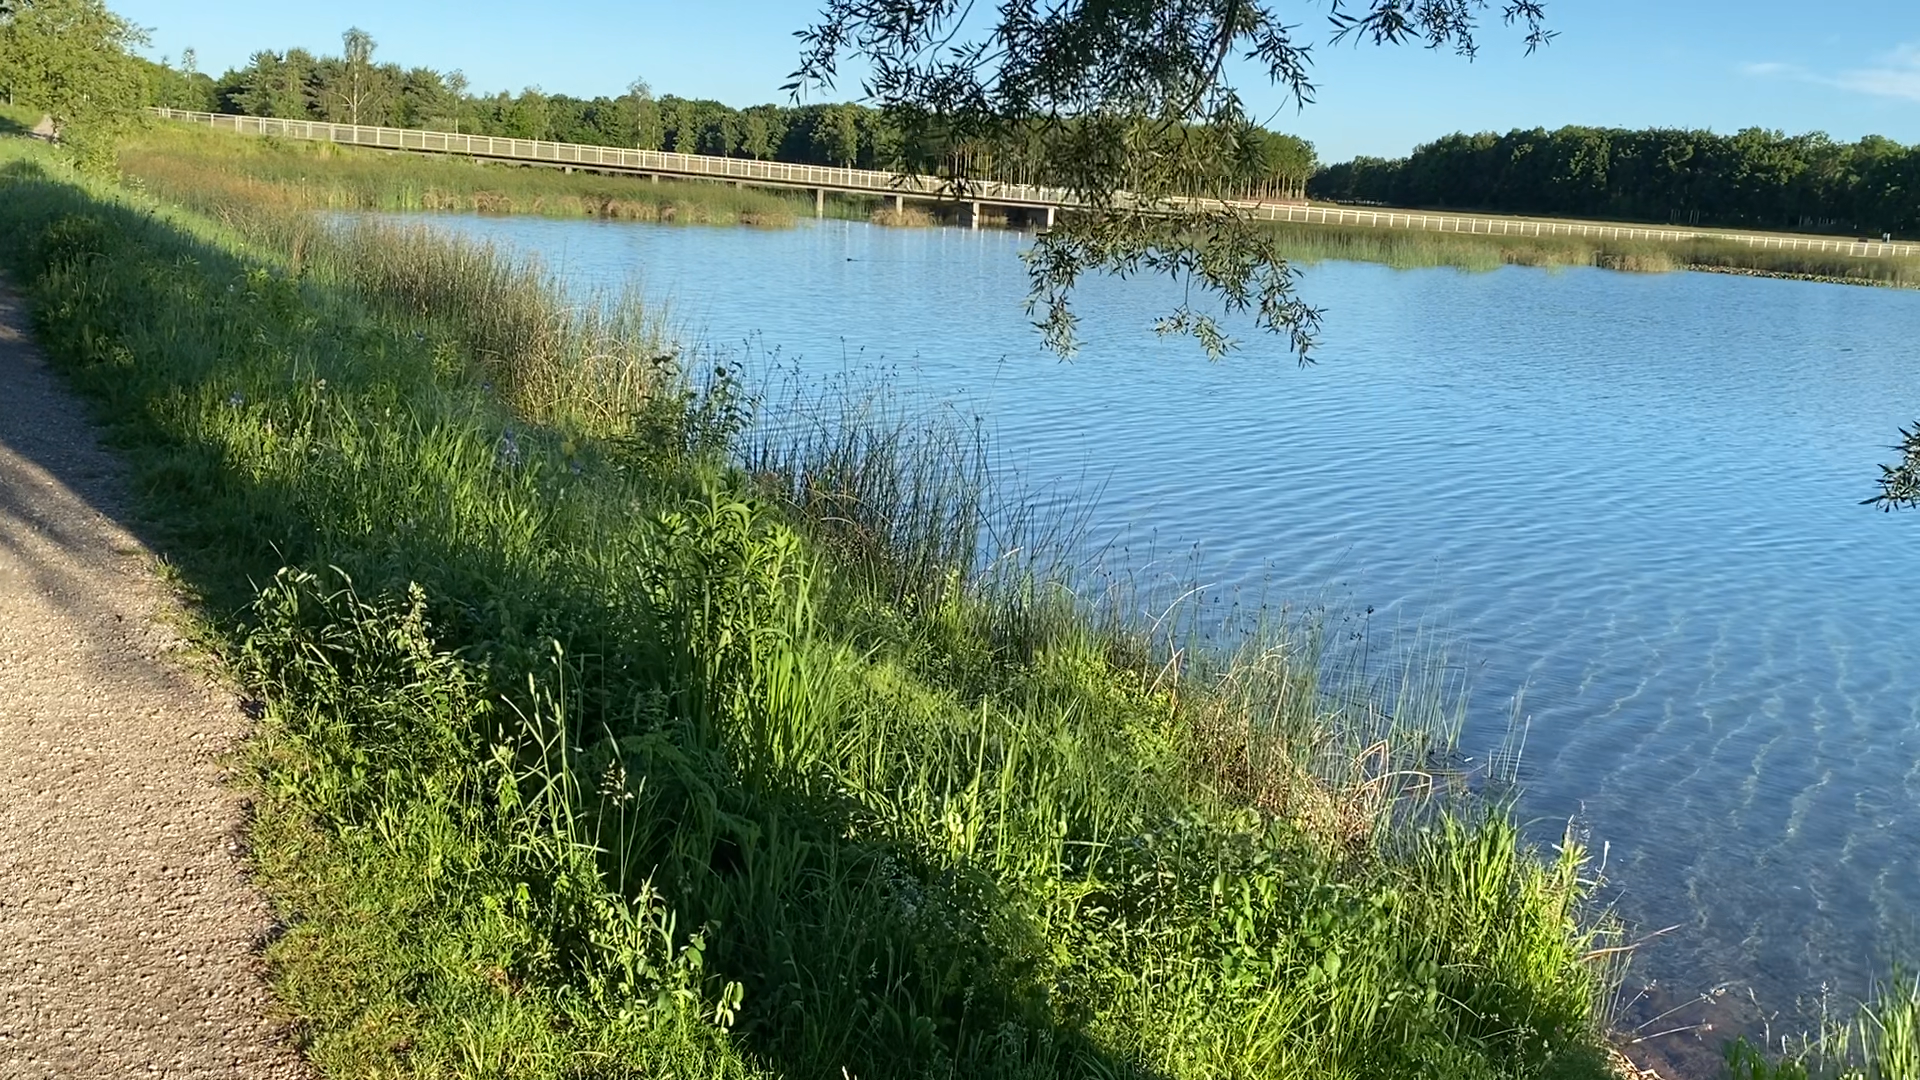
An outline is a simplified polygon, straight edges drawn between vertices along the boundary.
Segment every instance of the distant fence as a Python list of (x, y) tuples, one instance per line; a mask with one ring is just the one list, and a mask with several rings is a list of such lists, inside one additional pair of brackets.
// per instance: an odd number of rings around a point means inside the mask
[[(162, 117), (238, 132), (379, 148), (669, 176), (891, 196), (938, 198), (946, 191), (945, 181), (929, 176), (900, 176), (884, 171), (783, 163), (748, 159), (374, 126), (243, 116), (161, 108), (152, 111)], [(1038, 207), (1075, 205), (1063, 190), (1032, 185), (984, 181), (973, 184), (967, 198), (997, 204)]]
[(1783, 235), (1621, 226), (1470, 215), (1449, 215), (1414, 212), (1361, 210), (1341, 207), (1304, 207), (1261, 204), (1252, 207), (1254, 217), (1270, 220), (1371, 227), (1388, 227), (1482, 235), (1547, 237), (1560, 236), (1606, 239), (1667, 241), (1710, 240), (1734, 242), (1757, 248), (1836, 253), (1862, 257), (1908, 256), (1920, 255), (1920, 243), (1843, 240)]
[[(735, 158), (375, 126), (243, 116), (158, 108), (151, 110), (160, 117), (238, 132), (378, 148), (592, 169), (902, 198), (937, 199), (951, 195), (946, 182), (935, 177)], [(1768, 249), (1832, 253), (1861, 257), (1920, 256), (1920, 244), (1548, 221), (1478, 215), (1452, 215), (1263, 202), (1188, 200), (1187, 205), (1229, 206), (1265, 221), (1389, 228), (1482, 235), (1664, 241), (1715, 240)], [(1072, 208), (1080, 203), (1061, 188), (980, 180), (971, 184), (966, 199), (998, 205), (1039, 208)]]

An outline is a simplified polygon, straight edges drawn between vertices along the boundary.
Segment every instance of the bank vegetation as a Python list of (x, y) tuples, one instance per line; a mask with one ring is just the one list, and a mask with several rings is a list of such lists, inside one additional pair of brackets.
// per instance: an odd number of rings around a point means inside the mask
[(208, 645), (260, 704), (263, 728), (248, 757), (254, 863), (288, 931), (267, 951), (276, 986), (307, 1054), (324, 1075), (1602, 1077), (1619, 939), (1576, 841), (1537, 852), (1496, 805), (1442, 779), (1458, 698), (1434, 667), (1354, 665), (1312, 622), (1277, 621), (1233, 651), (1200, 651), (1082, 601), (1045, 560), (990, 558), (990, 483), (976, 444), (907, 427), (828, 423), (828, 439), (768, 441), (734, 372), (679, 347), (633, 302), (575, 308), (540, 270), (433, 234), (366, 223), (341, 228), (271, 201), (84, 180), (26, 139), (0, 140), (0, 264), (29, 294), (45, 349), (96, 410), (130, 463), (157, 541), (201, 602)]

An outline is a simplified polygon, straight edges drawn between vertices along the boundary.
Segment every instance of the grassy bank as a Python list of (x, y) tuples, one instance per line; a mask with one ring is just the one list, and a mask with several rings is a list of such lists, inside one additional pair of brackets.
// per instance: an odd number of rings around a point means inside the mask
[(1704, 238), (1680, 242), (1637, 240), (1594, 240), (1576, 237), (1527, 237), (1367, 227), (1284, 224), (1274, 226), (1289, 257), (1308, 263), (1327, 259), (1374, 262), (1402, 268), (1450, 266), (1473, 270), (1489, 270), (1504, 265), (1547, 267), (1590, 266), (1633, 272), (1712, 271), (1896, 287), (1920, 287), (1920, 258), (1859, 258), (1838, 254), (1756, 248), (1731, 241)]
[(510, 213), (700, 224), (782, 226), (812, 212), (812, 198), (720, 183), (669, 181), (474, 162), (458, 158), (361, 149), (330, 144), (241, 135), (156, 122), (120, 150), (121, 170), (166, 193), (218, 192), (221, 197), (294, 210), (307, 209)]
[(294, 208), (212, 188), (191, 212), (72, 177), (25, 140), (0, 139), (0, 265), (28, 291), (47, 353), (92, 404), (130, 463), (156, 541), (200, 599), (208, 641), (260, 703), (263, 730), (250, 755), (257, 873), (288, 930), (268, 951), (278, 993), (323, 1076), (1602, 1077), (1610, 961), (1578, 845), (1531, 853), (1505, 816), (1471, 800), (1419, 796), (1427, 754), (1449, 723), (1444, 699), (1416, 678), (1337, 682), (1316, 635), (1279, 629), (1231, 657), (1177, 652), (1027, 576), (974, 577), (978, 485), (965, 464), (844, 427), (785, 450), (741, 443), (746, 402), (724, 370), (693, 379), (641, 308), (576, 313), (539, 273), (416, 231), (318, 229)]
[[(209, 206), (239, 202), (295, 210), (465, 211), (707, 224), (787, 225), (814, 212), (810, 197), (715, 183), (662, 181), (510, 166), (219, 132), (173, 124), (155, 124), (121, 150), (121, 170), (164, 197)], [(1591, 266), (1633, 272), (1709, 271), (1880, 286), (1920, 287), (1920, 258), (1858, 258), (1845, 255), (1766, 249), (1710, 238), (1673, 242), (1446, 233), (1394, 228), (1275, 224), (1288, 257), (1307, 263), (1329, 259), (1380, 263), (1401, 268), (1440, 267), (1487, 270), (1506, 265), (1546, 267)], [(933, 211), (918, 205), (895, 211), (882, 199), (833, 196), (826, 203), (827, 216), (897, 227), (926, 227), (939, 223)], [(1005, 228), (1006, 221), (989, 215), (982, 225)]]

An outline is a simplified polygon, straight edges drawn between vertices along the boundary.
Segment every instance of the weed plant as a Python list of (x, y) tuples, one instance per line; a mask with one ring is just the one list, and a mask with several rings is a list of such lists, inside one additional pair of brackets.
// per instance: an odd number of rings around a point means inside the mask
[(1095, 610), (1032, 561), (995, 574), (978, 445), (968, 431), (913, 442), (885, 424), (824, 415), (810, 437), (757, 441), (738, 379), (673, 348), (633, 297), (573, 308), (536, 270), (434, 235), (367, 224), (340, 230), (216, 183), (183, 208), (76, 177), (22, 139), (0, 139), (0, 265), (29, 295), (42, 343), (127, 456), (154, 538), (201, 601), (209, 641), (263, 708), (251, 756), (257, 874), (288, 927), (267, 958), (304, 1050), (324, 1076), (663, 1077), (1605, 1077), (1602, 1023), (1615, 954), (1578, 844), (1535, 853), (1496, 806), (1422, 791), (1452, 705), (1421, 671), (1354, 680), (1311, 625), (1276, 627), (1235, 655), (1201, 652)]

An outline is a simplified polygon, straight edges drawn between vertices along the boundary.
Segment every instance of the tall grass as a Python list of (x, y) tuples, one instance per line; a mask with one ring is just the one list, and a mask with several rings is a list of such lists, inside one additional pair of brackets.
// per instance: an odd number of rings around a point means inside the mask
[(699, 181), (649, 181), (644, 178), (565, 172), (551, 168), (485, 164), (453, 157), (390, 152), (268, 137), (256, 137), (159, 123), (120, 148), (120, 169), (171, 198), (207, 192), (220, 199), (288, 209), (308, 209), (512, 213), (699, 224), (791, 225), (800, 214), (812, 212), (811, 198)]
[(1273, 225), (1286, 256), (1306, 263), (1328, 259), (1375, 262), (1402, 268), (1449, 266), (1482, 271), (1505, 265), (1548, 267), (1591, 266), (1633, 272), (1667, 272), (1684, 269), (1752, 274), (1901, 287), (1920, 287), (1920, 258), (1866, 258), (1838, 254), (1759, 248), (1727, 240), (1703, 238), (1674, 242), (1643, 240), (1595, 240), (1577, 237), (1530, 237), (1345, 226), (1295, 224)]
[(209, 632), (267, 716), (254, 756), (258, 874), (290, 929), (268, 956), (307, 1053), (326, 1076), (1602, 1077), (1611, 934), (1577, 843), (1536, 854), (1495, 807), (1424, 782), (1457, 691), (1417, 665), (1389, 671), (1347, 662), (1310, 623), (1276, 625), (1236, 657), (1106, 615), (1031, 560), (996, 576), (981, 444), (971, 430), (921, 436), (873, 416), (819, 414), (814, 430), (761, 435), (726, 372), (698, 382), (639, 308), (572, 307), (538, 272), (429, 234), (364, 225), (343, 231), (215, 187), (185, 211), (74, 177), (19, 140), (0, 140), (0, 264), (29, 291), (46, 351), (96, 406), (129, 459), (162, 548), (204, 600)]

